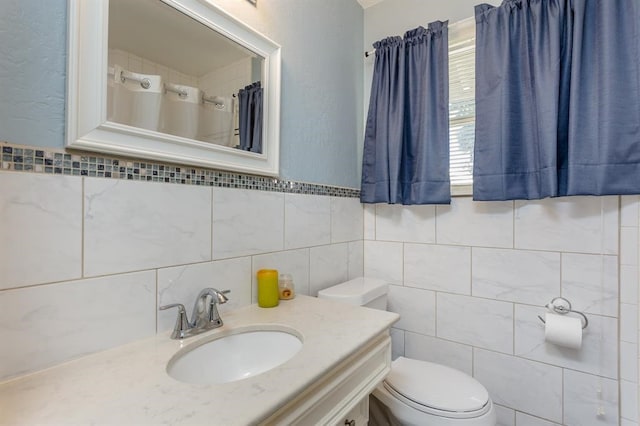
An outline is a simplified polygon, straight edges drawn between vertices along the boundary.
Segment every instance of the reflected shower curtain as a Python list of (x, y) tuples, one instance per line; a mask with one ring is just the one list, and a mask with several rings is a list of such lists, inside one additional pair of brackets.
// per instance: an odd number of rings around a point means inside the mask
[(240, 90), (238, 95), (239, 101), (239, 127), (240, 149), (258, 153), (262, 153), (262, 132), (263, 110), (263, 90), (260, 82), (256, 82)]
[(160, 75), (142, 74), (129, 71), (114, 63), (113, 68), (113, 76), (109, 75), (107, 90), (107, 120), (122, 124), (154, 131), (159, 131), (161, 108), (163, 100), (164, 85)]
[(430, 24), (427, 29), (420, 27), (406, 32), (404, 38), (390, 37), (375, 43), (376, 52), (370, 102), (365, 132), (361, 190), (361, 203), (385, 202), (391, 204), (441, 204), (450, 203), (448, 98), (448, 43), (447, 22), (438, 21)]
[(473, 192), (475, 200), (537, 199), (569, 195), (640, 194), (640, 90), (638, 0), (505, 0), (499, 7), (483, 4), (476, 7), (476, 131)]

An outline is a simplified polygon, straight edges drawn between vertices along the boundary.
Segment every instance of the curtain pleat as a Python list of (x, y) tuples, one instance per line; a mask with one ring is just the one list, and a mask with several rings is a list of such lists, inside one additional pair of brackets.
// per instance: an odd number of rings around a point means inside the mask
[(404, 37), (390, 37), (375, 43), (376, 52), (370, 102), (366, 125), (363, 158), (361, 197), (362, 203), (417, 204), (437, 204), (450, 203), (448, 99), (448, 42), (447, 23), (438, 21), (430, 24), (428, 29), (421, 27), (407, 32)]
[(366, 203), (386, 202), (391, 204), (402, 203), (402, 191), (400, 179), (400, 167), (402, 156), (402, 148), (404, 124), (404, 43), (400, 37), (390, 37), (377, 42), (373, 45), (376, 50), (373, 76), (369, 108), (365, 132), (365, 140), (363, 150), (363, 158), (361, 192), (361, 202)]
[(508, 0), (500, 8), (485, 4), (476, 6), (476, 130), (473, 185), (474, 200), (538, 199), (557, 195), (557, 154), (561, 80), (565, 51), (561, 42), (565, 28), (565, 0), (536, 0), (530, 1)]
[(474, 200), (536, 199), (569, 195), (596, 195), (640, 193), (640, 113), (640, 93), (638, 89), (638, 29), (636, 0), (505, 0), (499, 7), (483, 4), (476, 7), (476, 134), (474, 158)]
[(571, 80), (569, 99), (568, 136), (566, 162), (562, 168), (563, 176), (560, 194), (565, 195), (591, 194), (595, 195), (640, 194), (640, 53), (637, 49), (640, 24), (637, 13), (640, 3), (636, 0), (571, 0), (573, 23), (571, 34), (572, 41)]
[(401, 174), (403, 187), (403, 204), (450, 204), (449, 151), (449, 96), (447, 24), (439, 21), (429, 24), (428, 29), (421, 27), (407, 32), (404, 37), (406, 53), (405, 108), (405, 125)]

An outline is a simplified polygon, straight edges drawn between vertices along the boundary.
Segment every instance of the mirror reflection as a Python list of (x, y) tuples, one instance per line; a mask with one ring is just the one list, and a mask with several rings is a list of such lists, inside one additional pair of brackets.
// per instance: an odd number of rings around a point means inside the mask
[(242, 46), (159, 0), (109, 0), (107, 120), (130, 126), (262, 154), (263, 89), (262, 84), (264, 59)]

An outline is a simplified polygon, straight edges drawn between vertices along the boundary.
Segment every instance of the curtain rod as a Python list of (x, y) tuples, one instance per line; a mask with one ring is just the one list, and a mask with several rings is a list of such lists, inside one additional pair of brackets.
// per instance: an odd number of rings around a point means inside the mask
[[(475, 21), (475, 17), (473, 16), (455, 22), (452, 24), (448, 25), (448, 29), (454, 28), (460, 25), (466, 24), (467, 23), (471, 20)], [(376, 49), (372, 49), (372, 50), (364, 52), (364, 57), (367, 58), (373, 55), (376, 51)]]

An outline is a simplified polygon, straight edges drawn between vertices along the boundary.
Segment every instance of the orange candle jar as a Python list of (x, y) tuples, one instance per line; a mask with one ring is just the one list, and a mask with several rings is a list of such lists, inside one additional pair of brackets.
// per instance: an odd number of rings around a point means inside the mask
[(257, 272), (257, 282), (258, 306), (265, 308), (269, 308), (278, 306), (279, 302), (278, 275), (278, 271), (273, 269), (262, 269)]

